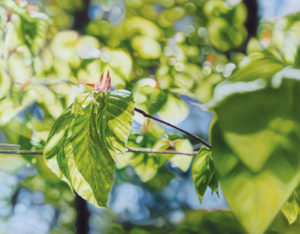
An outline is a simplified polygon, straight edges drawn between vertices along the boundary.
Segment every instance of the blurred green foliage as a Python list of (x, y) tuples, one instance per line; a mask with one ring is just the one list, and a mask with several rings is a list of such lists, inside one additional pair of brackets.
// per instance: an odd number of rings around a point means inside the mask
[[(247, 233), (242, 226), (238, 224), (236, 219), (233, 213), (229, 211), (203, 211), (200, 210), (196, 211), (189, 211), (186, 213), (186, 217), (175, 225), (166, 225), (162, 227), (156, 227), (143, 225), (135, 226), (131, 226), (124, 228), (119, 225), (115, 224), (106, 232), (110, 234), (117, 233), (136, 234), (134, 233), (142, 234), (148, 234), (156, 232), (161, 233), (166, 233), (171, 234), (175, 233), (186, 234), (195, 234), (200, 232), (207, 234), (229, 234), (233, 233), (238, 234), (243, 234)], [(278, 215), (274, 221), (270, 229), (269, 229), (264, 233), (269, 234), (277, 234), (281, 233), (288, 234), (293, 234), (298, 232), (300, 223), (299, 224), (299, 220), (295, 223), (293, 225), (289, 225), (283, 215)]]
[[(60, 115), (73, 103), (76, 97), (86, 91), (85, 83), (96, 83), (102, 71), (110, 70), (113, 88), (130, 90), (133, 94), (136, 106), (171, 123), (180, 124), (189, 115), (189, 107), (182, 97), (189, 96), (207, 108), (215, 115), (211, 130), (211, 139), (213, 150), (196, 156), (192, 170), (196, 190), (201, 201), (208, 185), (217, 193), (219, 175), (222, 189), (235, 216), (248, 232), (262, 233), (270, 226), (270, 233), (296, 233), (299, 228), (299, 192), (296, 188), (299, 183), (299, 109), (296, 104), (299, 99), (299, 38), (300, 13), (274, 20), (262, 19), (257, 36), (246, 42), (247, 32), (244, 24), (247, 18), (247, 9), (241, 1), (219, 0), (163, 0), (89, 1), (88, 22), (79, 29), (75, 27), (76, 15), (86, 8), (84, 0), (54, 0), (38, 1), (34, 4), (23, 1), (0, 1), (0, 132), (8, 143), (20, 144), (23, 149), (34, 150), (43, 149), (51, 128)], [(34, 164), (38, 173), (22, 181), (22, 186), (45, 193), (45, 201), (57, 207), (66, 207), (73, 218), (61, 226), (71, 227), (75, 219), (74, 196), (67, 186), (52, 173), (41, 159), (31, 156), (24, 157), (1, 155), (1, 164), (6, 172), (14, 173), (27, 163)], [(120, 174), (123, 168), (131, 167), (149, 189), (160, 190), (171, 181), (174, 175), (163, 165), (168, 164), (187, 172), (193, 159), (183, 156), (136, 154), (130, 152), (123, 155), (116, 155), (115, 162)], [(138, 126), (132, 129), (127, 146), (157, 150), (193, 151), (192, 142), (182, 136), (167, 133), (165, 129), (135, 114), (134, 119)], [(200, 230), (209, 233), (245, 233), (230, 212), (189, 212), (174, 233), (196, 233)], [(134, 227), (129, 233), (146, 233), (162, 230), (155, 227)], [(122, 232), (123, 227), (116, 225), (111, 233)], [(281, 208), (286, 220), (278, 213)]]

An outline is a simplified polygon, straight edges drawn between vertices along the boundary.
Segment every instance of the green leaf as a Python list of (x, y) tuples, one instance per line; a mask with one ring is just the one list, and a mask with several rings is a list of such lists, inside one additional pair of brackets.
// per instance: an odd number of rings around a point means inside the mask
[[(142, 153), (138, 154), (134, 153), (126, 153), (126, 159), (124, 158), (127, 162), (124, 165), (124, 161), (122, 166), (127, 165), (125, 166), (130, 165), (134, 167), (135, 172), (140, 178), (143, 182), (147, 182), (154, 178), (157, 173), (157, 172), (164, 164), (167, 160), (173, 156), (174, 155), (158, 154), (150, 154)], [(153, 147), (153, 150), (156, 151), (165, 150), (169, 148), (169, 143), (168, 141), (160, 140), (161, 141), (157, 141)], [(121, 165), (120, 164), (120, 163), (122, 159), (120, 159), (120, 155), (117, 164)], [(120, 166), (116, 166), (120, 168)]]
[(161, 109), (159, 110), (158, 115), (164, 120), (169, 122), (173, 124), (178, 124), (181, 122), (188, 116), (189, 112), (189, 107), (182, 99), (175, 95), (171, 94), (169, 94), (167, 98), (167, 100)]
[(268, 55), (259, 55), (258, 54), (259, 58), (254, 59), (248, 64), (242, 67), (229, 78), (230, 81), (250, 81), (255, 80), (260, 78), (267, 79), (271, 79), (275, 73), (276, 73), (283, 69), (285, 66), (280, 60)]
[(21, 101), (19, 102), (15, 100), (10, 98), (6, 98), (0, 101), (0, 125), (3, 125), (9, 122), (10, 121), (17, 115), (27, 107), (35, 101), (35, 97), (34, 97), (28, 92), (24, 94), (20, 92), (16, 95), (20, 96)]
[(211, 156), (211, 150), (206, 147), (202, 147), (199, 152), (195, 157), (192, 166), (192, 176), (196, 192), (198, 196), (200, 201), (202, 201), (205, 192), (208, 186), (212, 187), (213, 192), (217, 192), (218, 190), (218, 178), (215, 172), (215, 171)]
[(288, 69), (275, 76), (270, 82), (273, 86), (241, 92), (237, 90), (215, 106), (216, 117), (212, 124), (211, 131), (212, 154), (216, 169), (220, 177), (221, 186), (229, 205), (239, 220), (250, 233), (263, 233), (270, 224), (295, 189), (300, 180), (300, 156), (299, 152), (300, 130), (300, 114), (297, 104), (299, 97), (300, 84), (298, 76), (300, 70)]
[(8, 0), (3, 4), (14, 13), (20, 16), (21, 20), (21, 24), (17, 27), (18, 37), (22, 35), (24, 42), (31, 50), (36, 55), (45, 44), (48, 30), (48, 27), (51, 22), (50, 18), (47, 15), (40, 12), (29, 12), (25, 9), (21, 7), (13, 1)]
[(114, 158), (116, 153), (124, 151), (132, 121), (134, 104), (132, 95), (129, 91), (121, 90), (107, 92), (93, 93), (92, 100), (86, 100), (89, 96), (78, 97), (72, 106), (67, 109), (56, 121), (52, 128), (46, 143), (44, 154), (47, 164), (57, 176), (64, 180), (82, 197), (95, 205), (102, 206), (106, 206), (113, 181), (114, 165)]
[(163, 90), (153, 89), (153, 91), (151, 94), (149, 99), (147, 99), (151, 102), (147, 104), (149, 110), (149, 114), (151, 114), (152, 115), (157, 113), (163, 106), (166, 102), (168, 97), (168, 92), (165, 90)]
[(159, 43), (156, 40), (146, 36), (135, 36), (132, 40), (131, 46), (132, 44), (132, 46), (136, 51), (139, 56), (146, 59), (156, 59), (160, 57), (161, 55), (161, 47)]
[(103, 70), (109, 69), (111, 73), (111, 76), (115, 78), (112, 81), (112, 85), (118, 87), (119, 85), (124, 88), (125, 84), (126, 79), (127, 80), (131, 80), (132, 78), (132, 72), (133, 62), (131, 57), (129, 53), (122, 49), (112, 49), (106, 48), (106, 50), (110, 59), (109, 58), (109, 63), (105, 68), (104, 66)]
[(135, 91), (134, 93), (137, 107), (146, 110), (149, 114), (153, 115), (157, 113), (165, 104), (168, 98), (169, 92), (169, 90), (165, 89), (164, 90), (148, 85), (149, 81), (154, 82), (152, 83), (156, 82), (155, 80), (147, 78), (140, 80), (139, 81), (135, 87)]
[[(145, 182), (150, 180), (156, 175), (157, 171), (170, 157), (169, 155), (159, 155), (140, 153), (139, 154), (135, 153), (129, 152), (123, 155), (118, 154), (116, 158), (116, 167), (119, 169), (123, 168), (127, 166), (132, 166), (136, 174)], [(161, 140), (165, 133), (164, 129), (160, 126), (156, 124), (145, 126), (145, 130), (142, 132), (134, 133), (129, 136), (128, 146), (134, 148), (151, 148), (156, 151), (165, 150), (169, 148), (169, 141)]]
[(140, 154), (136, 155), (132, 154), (131, 159), (131, 164), (134, 168), (135, 173), (138, 175), (141, 180), (141, 181), (146, 182), (152, 179), (156, 174), (161, 165), (162, 158), (158, 155)]
[[(104, 139), (105, 146), (109, 149), (118, 152), (124, 152), (132, 122), (134, 107), (133, 97), (130, 91), (123, 90), (116, 90), (109, 93), (108, 94), (106, 99), (102, 107), (100, 104), (99, 108), (103, 108), (101, 112), (98, 112), (97, 119), (101, 127), (101, 131), (99, 133), (102, 139)], [(97, 102), (100, 97), (95, 99)], [(98, 103), (101, 103), (100, 99)]]
[(209, 161), (211, 160), (210, 157), (210, 150), (206, 147), (202, 147), (197, 155), (196, 155), (192, 165), (192, 176), (194, 183), (195, 189), (200, 200), (201, 202), (209, 182), (210, 165)]
[[(273, 153), (271, 157), (259, 172), (254, 172), (237, 159), (237, 155), (227, 146), (217, 122), (215, 122), (211, 130), (212, 134), (211, 138), (213, 147), (212, 155), (218, 172), (222, 175), (220, 179), (222, 190), (230, 207), (244, 227), (251, 233), (262, 233), (268, 227), (279, 211), (281, 207), (298, 184), (300, 177), (300, 166), (295, 158), (295, 154), (291, 153), (287, 153), (283, 150)], [(244, 145), (240, 147), (248, 147)]]
[(297, 200), (297, 194), (295, 191), (292, 196), (290, 198), (283, 206), (281, 209), (282, 212), (286, 218), (288, 220), (289, 224), (293, 224), (297, 219), (300, 213), (299, 210), (300, 212), (299, 206)]
[[(175, 155), (169, 160), (172, 164), (173, 166), (177, 167), (183, 171), (186, 172), (189, 168), (193, 158), (185, 155)], [(185, 139), (179, 139), (174, 141), (175, 149), (176, 151), (181, 152), (191, 153), (193, 152), (193, 148), (189, 140)]]

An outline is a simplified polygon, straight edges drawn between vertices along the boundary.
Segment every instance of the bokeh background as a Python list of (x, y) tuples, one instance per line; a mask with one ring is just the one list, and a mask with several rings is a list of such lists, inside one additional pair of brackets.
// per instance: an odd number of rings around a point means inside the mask
[[(212, 117), (203, 104), (211, 99), (213, 86), (230, 75), (238, 63), (245, 59), (243, 53), (271, 46), (274, 28), (280, 31), (282, 23), (279, 19), (293, 13), (300, 11), (300, 2), (296, 0), (226, 0), (227, 9), (221, 6), (213, 13), (213, 0), (202, 1), (168, 0), (123, 0), (29, 0), (19, 2), (30, 12), (42, 12), (49, 16), (44, 22), (29, 21), (39, 37), (34, 41), (24, 39), (27, 47), (18, 47), (18, 31), (11, 33), (11, 38), (1, 44), (10, 50), (8, 54), (2, 54), (6, 61), (1, 60), (1, 66), (8, 66), (8, 75), (12, 77), (16, 83), (14, 90), (6, 93), (3, 71), (0, 98), (11, 95), (9, 101), (0, 104), (0, 142), (7, 143), (18, 143), (31, 149), (40, 149), (53, 121), (83, 88), (77, 83), (96, 82), (101, 72), (109, 68), (112, 73), (114, 88), (134, 88), (137, 105), (193, 133), (208, 139), (209, 124)], [(182, 170), (169, 164), (160, 168), (158, 173), (150, 179), (143, 176), (143, 168), (136, 169), (138, 164), (128, 163), (116, 169), (114, 186), (110, 195), (109, 209), (96, 208), (71, 192), (67, 185), (53, 175), (49, 175), (40, 158), (33, 156), (22, 157), (16, 156), (0, 155), (0, 233), (23, 234), (62, 233), (165, 233), (169, 232), (180, 233), (218, 233), (243, 233), (243, 230), (229, 211), (221, 190), (218, 195), (208, 188), (201, 204), (195, 191), (189, 168)], [(21, 102), (19, 106), (11, 108), (10, 101), (22, 98), (19, 90), (27, 86), (31, 77), (35, 92), (44, 93), (35, 100)], [(16, 18), (9, 19), (7, 8), (1, 7), (1, 27), (8, 27), (2, 32), (1, 38), (13, 31), (8, 22), (20, 24)], [(136, 119), (133, 128), (138, 130), (142, 124)], [(43, 25), (49, 21), (51, 26), (44, 32)], [(52, 87), (51, 92), (46, 88), (42, 88), (45, 84)], [(159, 91), (154, 89), (157, 85), (161, 86)], [(24, 138), (19, 136), (20, 131), (24, 133)], [(171, 134), (173, 129), (166, 128)], [(168, 99), (168, 105), (163, 106)], [(30, 141), (25, 136), (30, 135)], [(288, 47), (286, 53), (290, 52)]]

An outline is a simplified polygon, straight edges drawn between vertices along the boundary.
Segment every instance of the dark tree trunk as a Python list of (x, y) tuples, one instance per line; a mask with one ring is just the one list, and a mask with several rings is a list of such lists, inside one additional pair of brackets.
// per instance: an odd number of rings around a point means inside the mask
[(248, 39), (251, 37), (256, 36), (258, 25), (258, 7), (257, 0), (243, 0), (243, 1), (247, 8), (248, 14), (247, 19), (245, 25), (248, 32)]
[(79, 234), (88, 234), (89, 230), (89, 222), (90, 212), (89, 212), (87, 203), (84, 199), (77, 195), (76, 194), (76, 198), (75, 203), (77, 212), (76, 227), (76, 233)]
[(89, 7), (90, 3), (90, 0), (82, 0), (83, 4), (83, 6), (81, 10), (75, 12), (73, 16), (74, 18), (73, 29), (80, 32), (84, 32), (84, 30), (86, 26), (90, 20), (88, 14)]

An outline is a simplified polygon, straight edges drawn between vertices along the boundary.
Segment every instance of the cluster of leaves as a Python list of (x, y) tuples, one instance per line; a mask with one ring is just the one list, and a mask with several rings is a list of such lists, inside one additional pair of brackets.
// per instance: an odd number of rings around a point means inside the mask
[[(158, 171), (164, 164), (169, 163), (174, 167), (177, 167), (185, 173), (189, 168), (193, 157), (188, 157), (184, 155), (176, 155), (176, 156), (168, 154), (153, 154), (129, 152), (124, 155), (117, 156), (116, 167), (119, 169), (129, 166), (133, 166), (136, 173), (141, 179), (143, 182), (147, 182), (154, 178)], [(138, 129), (129, 136), (128, 146), (134, 148), (150, 148), (154, 151), (174, 150), (180, 152), (193, 153), (193, 148), (188, 139), (184, 139), (176, 134), (168, 135), (163, 128), (157, 125), (150, 121), (149, 125), (144, 125), (142, 132), (141, 133)]]
[(284, 18), (279, 19), (275, 21), (265, 19), (267, 20), (262, 21), (259, 30), (257, 38), (252, 38), (249, 42), (247, 48), (248, 55), (250, 54), (262, 51), (268, 51), (287, 65), (299, 66), (299, 39), (299, 24), (300, 16), (298, 12), (296, 14), (288, 16)]
[[(215, 50), (221, 47), (226, 51), (234, 47), (240, 46), (245, 38), (246, 33), (243, 24), (246, 16), (244, 3), (231, 4), (230, 1), (158, 1), (154, 0), (144, 1), (132, 1), (128, 0), (123, 7), (119, 7), (118, 3), (112, 2), (105, 5), (105, 10), (94, 18), (87, 27), (86, 32), (95, 36), (106, 45), (123, 49), (129, 52), (134, 62), (131, 79), (135, 80), (145, 77), (155, 77), (156, 88), (164, 93), (170, 92), (192, 96), (202, 102), (206, 102), (212, 97), (212, 88), (223, 79), (223, 75), (229, 76), (233, 70), (232, 64), (226, 67), (228, 60), (224, 55)], [(107, 16), (117, 8), (121, 10), (125, 19), (118, 23), (111, 23), (112, 19)], [(172, 102), (166, 97), (159, 99), (161, 107), (172, 106)], [(221, 39), (225, 32), (227, 40)], [(214, 35), (220, 31), (213, 28), (221, 29), (220, 34)], [(152, 106), (152, 102), (147, 104)]]
[[(273, 22), (263, 21), (257, 38), (252, 38), (247, 45), (248, 56), (236, 53), (226, 56), (220, 52), (239, 47), (244, 41), (246, 34), (243, 24), (246, 18), (244, 3), (228, 1), (187, 1), (183, 0), (169, 1), (126, 1), (121, 7), (117, 1), (102, 3), (93, 2), (93, 7), (100, 7), (102, 12), (95, 16), (85, 29), (86, 36), (68, 29), (72, 23), (61, 24), (55, 12), (51, 20), (31, 5), (23, 5), (11, 0), (0, 3), (0, 120), (1, 131), (9, 143), (17, 143), (28, 149), (45, 149), (44, 160), (26, 159), (38, 168), (38, 175), (24, 181), (23, 185), (46, 192), (48, 186), (55, 187), (63, 194), (55, 200), (50, 193), (46, 200), (55, 204), (67, 203), (71, 206), (73, 196), (64, 184), (54, 176), (53, 172), (81, 196), (96, 206), (105, 206), (112, 186), (115, 166), (120, 169), (130, 165), (143, 182), (151, 183), (162, 170), (166, 162), (186, 172), (189, 168), (193, 157), (127, 152), (125, 147), (150, 148), (157, 151), (168, 150), (194, 152), (190, 140), (175, 134), (169, 134), (161, 127), (138, 116), (134, 116), (134, 106), (174, 123), (181, 123), (189, 113), (189, 108), (179, 95), (186, 95), (206, 104), (214, 114), (210, 132), (212, 150), (202, 147), (193, 160), (192, 175), (198, 196), (201, 201), (208, 186), (218, 193), (218, 179), (231, 210), (249, 233), (263, 233), (281, 209), (289, 223), (296, 222), (299, 214), (299, 148), (300, 114), (297, 105), (299, 98), (299, 25), (300, 19), (298, 14)], [(112, 85), (116, 90), (103, 92), (91, 91), (85, 94), (83, 84), (96, 82), (100, 73), (109, 68), (112, 75)], [(49, 1), (44, 6), (45, 11), (54, 10), (50, 6), (64, 5), (62, 14), (80, 9), (82, 2), (76, 1), (69, 6), (68, 1)], [(133, 119), (138, 123), (140, 128), (130, 131)], [(123, 11), (116, 20), (112, 16), (117, 9)], [(45, 162), (52, 171), (45, 168)], [(65, 29), (60, 32), (56, 27)]]
[[(296, 108), (300, 83), (297, 74), (299, 70), (292, 68), (280, 69), (281, 62), (272, 57), (266, 56), (259, 59), (268, 69), (257, 78), (257, 69), (251, 62), (237, 72), (226, 82), (219, 85), (215, 91), (215, 97), (210, 104), (215, 113), (215, 118), (212, 124), (210, 134), (213, 150), (202, 148), (193, 163), (192, 172), (196, 190), (201, 200), (208, 185), (216, 192), (218, 188), (218, 173), (223, 191), (231, 208), (248, 232), (253, 233), (263, 232), (270, 224), (283, 205), (294, 192), (300, 181), (298, 152), (299, 130), (299, 112)], [(45, 149), (45, 155), (48, 164), (61, 178), (66, 180), (80, 195), (94, 204), (102, 206), (106, 205), (108, 197), (113, 181), (113, 157), (110, 153), (109, 148), (114, 153), (123, 152), (131, 125), (131, 121), (133, 114), (133, 105), (132, 96), (115, 94), (122, 91), (114, 91), (110, 93), (102, 92), (93, 93), (90, 103), (75, 101), (72, 107), (60, 116), (52, 128)], [(157, 155), (152, 158), (142, 154), (135, 156), (129, 155), (126, 163), (134, 166), (137, 173), (145, 182), (153, 178), (157, 169), (167, 161), (166, 156)], [(297, 219), (299, 210), (295, 197), (283, 207), (283, 212), (291, 223)], [(135, 138), (135, 142), (141, 142), (146, 145), (153, 142), (153, 133), (147, 131), (145, 135), (139, 135), (140, 139)], [(169, 149), (171, 141), (160, 141), (155, 143), (153, 149)], [(188, 169), (180, 158), (171, 158), (170, 162), (179, 163), (181, 168)], [(184, 141), (177, 140), (173, 142), (175, 149), (184, 145)], [(120, 156), (117, 163), (122, 164), (127, 159)], [(248, 70), (247, 81), (238, 74), (243, 74)], [(113, 117), (107, 117), (113, 112)], [(227, 94), (224, 90), (231, 90)], [(108, 103), (115, 101), (114, 105)], [(131, 111), (127, 108), (131, 106)]]
[(91, 100), (86, 99), (90, 96), (79, 97), (75, 101), (56, 121), (52, 128), (45, 146), (44, 155), (47, 161), (47, 165), (61, 178), (67, 182), (81, 196), (95, 205), (106, 206), (108, 195), (113, 184), (114, 160), (116, 153), (123, 153), (131, 125), (134, 105), (131, 92), (123, 90), (119, 90), (108, 93), (102, 92), (93, 93)]

